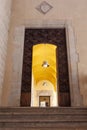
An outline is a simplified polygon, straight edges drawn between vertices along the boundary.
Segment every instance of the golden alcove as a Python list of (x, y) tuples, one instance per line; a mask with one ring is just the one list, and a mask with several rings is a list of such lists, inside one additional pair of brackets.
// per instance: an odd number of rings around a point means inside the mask
[(38, 106), (40, 105), (41, 107), (40, 103), (43, 103), (44, 105), (44, 107), (47, 102), (43, 101), (44, 102), (39, 102), (40, 98), (40, 97), (44, 96), (42, 97), (47, 97), (47, 95), (50, 99), (50, 106), (58, 106), (57, 95), (58, 95), (57, 91), (58, 87), (57, 84), (58, 86), (57, 79), (57, 67), (56, 56), (56, 52), (57, 46), (52, 44), (46, 43), (41, 43), (33, 46), (32, 55), (32, 86), (31, 90), (32, 88), (31, 101), (31, 106)]

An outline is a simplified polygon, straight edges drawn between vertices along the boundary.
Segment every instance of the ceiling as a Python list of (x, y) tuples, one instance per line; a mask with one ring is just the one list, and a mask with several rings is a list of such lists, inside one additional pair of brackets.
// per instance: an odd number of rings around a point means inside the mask
[[(52, 44), (46, 43), (41, 43), (33, 46), (32, 66), (32, 72), (34, 79), (35, 82), (37, 83), (42, 80), (49, 80), (54, 86), (55, 91), (56, 89), (56, 85), (57, 79), (56, 81), (57, 77), (56, 76), (57, 74), (56, 63), (57, 65), (56, 60), (56, 52), (57, 46)], [(43, 67), (42, 65), (45, 60), (49, 65), (49, 67)]]

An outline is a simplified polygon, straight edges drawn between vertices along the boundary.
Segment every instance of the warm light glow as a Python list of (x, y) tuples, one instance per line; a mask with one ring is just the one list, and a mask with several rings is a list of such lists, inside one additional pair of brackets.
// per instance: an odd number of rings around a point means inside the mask
[(42, 44), (38, 44), (33, 46), (33, 50), (32, 63), (32, 72), (34, 79), (34, 80), (36, 84), (40, 81), (43, 80), (47, 80), (51, 82), (54, 86), (55, 91), (56, 89), (57, 79), (56, 75), (57, 77), (56, 63), (57, 65), (56, 60), (56, 48), (58, 47), (52, 44), (44, 43), (46, 44), (42, 43)]

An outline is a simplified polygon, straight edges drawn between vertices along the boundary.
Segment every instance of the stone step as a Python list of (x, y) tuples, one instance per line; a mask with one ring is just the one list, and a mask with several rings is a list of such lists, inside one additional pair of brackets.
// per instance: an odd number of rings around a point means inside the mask
[(83, 108), (71, 107), (52, 107), (48, 108), (50, 107), (45, 108), (35, 107), (37, 108), (33, 107), (13, 107), (15, 108), (9, 107), (10, 108), (6, 107), (8, 108), (0, 108), (0, 113), (22, 113), (20, 112), (24, 113), (37, 114), (38, 114), (39, 111), (39, 114), (87, 114), (87, 108)]
[(0, 114), (0, 121), (2, 122), (6, 122), (4, 121), (9, 122), (18, 122), (20, 119), (21, 122), (25, 122), (23, 121), (27, 122), (38, 121), (43, 122), (43, 121), (47, 122), (50, 121), (48, 122), (52, 121), (50, 122), (59, 121), (57, 122), (64, 121), (75, 121), (73, 122), (78, 121), (80, 122), (81, 121), (86, 121), (87, 123), (87, 116), (83, 115), (84, 116), (81, 116), (77, 115), (79, 116), (75, 115), (76, 116), (68, 115), (44, 115), (46, 116), (42, 115), (37, 115), (39, 116), (35, 115), (34, 116), (30, 115), (32, 116), (28, 115), (10, 115), (6, 116), (6, 115), (1, 116)]
[(21, 128), (52, 128), (52, 129), (56, 127), (56, 128), (61, 127), (66, 128), (64, 127), (69, 128), (67, 127), (72, 128), (70, 127), (75, 128), (87, 128), (87, 108), (58, 108), (60, 107), (56, 108), (32, 108), (28, 107), (30, 108), (20, 107), (21, 108), (14, 107), (16, 108), (0, 108), (0, 128), (15, 128), (15, 129), (20, 127)]

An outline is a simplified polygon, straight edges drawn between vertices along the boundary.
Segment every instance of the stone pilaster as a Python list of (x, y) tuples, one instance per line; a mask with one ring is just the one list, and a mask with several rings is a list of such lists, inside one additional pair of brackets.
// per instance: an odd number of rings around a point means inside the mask
[[(11, 10), (11, 0), (1, 0), (0, 3), (0, 98), (1, 99), (2, 92), (4, 77), (5, 68), (5, 64), (7, 49), (7, 43), (8, 39), (9, 25)], [(0, 105), (1, 104), (1, 100), (0, 101)]]

